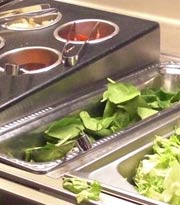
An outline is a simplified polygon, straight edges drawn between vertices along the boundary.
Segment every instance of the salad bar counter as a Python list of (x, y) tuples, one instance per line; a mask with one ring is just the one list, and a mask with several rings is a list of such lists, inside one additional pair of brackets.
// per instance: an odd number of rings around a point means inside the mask
[[(178, 177), (179, 169), (180, 121), (180, 59), (172, 56), (160, 55), (159, 46), (159, 27), (158, 23), (58, 2), (43, 0), (35, 0), (33, 6), (31, 1), (20, 1), (7, 11), (4, 6), (0, 17), (1, 29), (0, 33), (5, 44), (1, 48), (0, 52), (1, 92), (0, 107), (1, 111), (0, 120), (0, 199), (4, 205), (8, 204), (5, 197), (12, 193), (17, 203), (42, 204), (88, 204), (159, 205), (168, 203), (174, 205), (179, 205), (180, 201)], [(26, 193), (18, 194), (17, 188), (24, 189)], [(17, 33), (23, 38), (16, 38)], [(4, 184), (11, 184), (7, 188)]]
[[(41, 173), (47, 172), (56, 167), (63, 164), (76, 157), (84, 151), (110, 140), (115, 137), (115, 133), (119, 132), (125, 128), (144, 120), (144, 119), (153, 115), (158, 116), (160, 112), (169, 108), (179, 102), (179, 95), (178, 86), (176, 92), (170, 93), (169, 89), (175, 89), (174, 84), (176, 83), (173, 78), (167, 81), (167, 74), (159, 73), (164, 71), (164, 67), (175, 66), (174, 64), (161, 64), (162, 68), (158, 65), (149, 67), (141, 71), (120, 79), (120, 82), (109, 79), (108, 85), (103, 87), (102, 86), (96, 87), (96, 91), (86, 93), (86, 95), (67, 103), (64, 105), (60, 104), (52, 105), (48, 113), (40, 118), (36, 117), (20, 121), (10, 125), (11, 131), (4, 130), (1, 126), (0, 155), (0, 159), (6, 162), (24, 169)], [(164, 86), (163, 90), (160, 89)]]
[[(163, 201), (172, 204), (179, 204), (173, 202), (175, 196), (172, 191), (170, 198), (166, 199), (166, 184), (162, 187), (162, 180), (155, 174), (163, 189), (161, 191), (153, 190), (148, 183), (151, 172), (151, 168), (157, 170), (161, 173), (166, 172), (172, 158), (172, 166), (177, 166), (176, 161), (176, 152), (175, 147), (178, 147), (179, 125), (179, 116), (180, 112), (179, 103), (179, 90), (173, 91), (168, 90), (174, 88), (175, 78), (179, 79), (178, 75), (170, 74), (171, 78), (167, 78), (169, 75), (168, 70), (172, 71), (171, 65), (175, 71), (178, 64), (177, 58), (172, 61), (166, 61), (156, 65), (147, 67), (126, 77), (114, 79), (109, 79), (109, 83), (98, 87), (96, 91), (89, 92), (79, 98), (65, 104), (64, 105), (58, 104), (51, 109), (46, 115), (32, 119), (27, 119), (5, 127), (1, 131), (1, 153), (0, 176), (8, 180), (12, 180), (17, 183), (73, 204), (88, 200), (90, 204), (108, 204), (109, 200), (114, 203), (141, 204), (148, 204), (155, 205), (164, 204)], [(165, 158), (163, 162), (165, 166), (160, 169), (157, 158), (153, 166), (151, 160), (155, 160), (153, 156), (160, 155), (168, 150), (172, 143), (174, 152), (169, 162)], [(87, 136), (90, 143), (91, 147), (87, 147), (86, 141), (84, 141), (84, 146), (79, 146), (78, 141), (81, 137), (81, 132)], [(142, 187), (150, 187), (152, 192), (157, 192), (154, 197), (150, 192), (145, 193)], [(121, 99), (115, 98), (109, 92), (112, 88), (118, 97), (121, 92)], [(172, 180), (172, 187), (175, 179), (171, 179), (171, 175), (167, 175), (167, 181)], [(147, 177), (147, 183), (141, 185), (141, 181), (145, 181)], [(148, 159), (152, 167), (148, 165)], [(89, 191), (94, 189), (93, 194)], [(126, 92), (122, 92), (125, 88)], [(158, 153), (153, 153), (157, 150)], [(167, 60), (165, 56), (163, 59)]]

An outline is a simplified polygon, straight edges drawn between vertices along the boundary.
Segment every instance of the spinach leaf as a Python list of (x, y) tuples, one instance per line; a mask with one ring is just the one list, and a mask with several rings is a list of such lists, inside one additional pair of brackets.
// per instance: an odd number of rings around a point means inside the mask
[(79, 117), (67, 117), (62, 119), (58, 121), (57, 121), (48, 128), (45, 132), (47, 135), (53, 137), (53, 138), (62, 139), (66, 138), (68, 135), (68, 139), (70, 139), (78, 136), (81, 130), (85, 129), (84, 128), (81, 121)]
[(176, 93), (168, 93), (160, 89), (145, 89), (140, 92), (138, 88), (131, 84), (125, 83), (116, 82), (108, 78), (109, 82), (107, 86), (107, 90), (103, 93), (102, 100), (99, 102), (105, 104), (102, 114), (95, 114), (95, 112), (89, 113), (87, 111), (83, 111), (79, 112), (77, 116), (64, 117), (60, 120), (55, 122), (44, 132), (47, 143), (44, 147), (37, 147), (25, 150), (25, 155), (27, 160), (40, 161), (40, 160), (45, 161), (53, 160), (59, 158), (65, 157), (65, 152), (68, 153), (71, 148), (67, 148), (71, 145), (74, 146), (73, 140), (79, 137), (81, 131), (85, 132), (92, 140), (96, 140), (101, 137), (104, 137), (121, 130), (131, 124), (155, 114), (159, 111), (163, 109), (167, 108), (176, 102), (180, 102), (180, 90)]
[(142, 118), (140, 119), (144, 119), (153, 115), (157, 113), (158, 113), (158, 111), (153, 109), (148, 108), (138, 107), (137, 111), (138, 115)]
[(147, 89), (143, 91), (142, 90), (142, 95), (141, 95), (147, 103), (151, 108), (154, 108), (160, 111), (161, 110), (170, 107), (174, 102), (178, 102), (180, 99), (180, 92), (176, 93), (168, 93), (164, 91), (161, 89), (157, 90)]
[(83, 111), (80, 113), (80, 117), (82, 120), (83, 124), (86, 129), (94, 131), (100, 131), (100, 130), (108, 128), (112, 122), (114, 118), (113, 116), (111, 117), (104, 118), (102, 117), (93, 118), (87, 113), (89, 112)]
[(107, 101), (104, 109), (103, 116), (104, 117), (109, 117), (114, 116), (112, 115), (116, 112), (117, 108), (117, 105), (109, 101)]
[(109, 136), (109, 135), (113, 134), (113, 133), (112, 129), (108, 128), (109, 129), (104, 128), (106, 129), (103, 129), (99, 131), (93, 131), (95, 132), (91, 131), (89, 132), (91, 135), (92, 133), (96, 141), (97, 139), (98, 141), (98, 137), (102, 138), (103, 137)]
[(118, 83), (109, 83), (107, 89), (108, 90), (103, 93), (103, 99), (100, 101), (103, 102), (107, 100), (115, 104), (119, 104), (123, 102), (125, 102), (134, 98), (139, 95), (140, 95), (140, 91), (134, 86), (130, 84), (125, 83), (121, 83), (117, 82)]
[(110, 128), (112, 131), (114, 133), (129, 125), (130, 123), (130, 118), (129, 114), (125, 111), (121, 109), (118, 109), (116, 113), (114, 115), (114, 119), (112, 123)]
[(180, 90), (172, 97), (171, 102), (172, 103), (179, 102), (180, 100)]
[[(150, 108), (154, 108), (157, 109), (159, 108), (159, 104), (157, 100), (156, 92), (154, 90), (150, 89), (145, 89), (147, 90), (143, 90), (141, 94), (141, 96)], [(144, 107), (143, 105), (142, 107)]]
[(149, 108), (148, 104), (146, 102), (141, 96), (139, 96), (135, 97), (135, 98), (131, 100), (121, 104), (116, 107), (118, 107), (124, 109), (126, 112), (127, 110), (127, 112), (132, 120), (137, 117), (137, 108), (140, 107), (144, 107)]
[(164, 92), (164, 91), (160, 89), (160, 91), (159, 89), (156, 93), (158, 103), (160, 108), (163, 109), (170, 107), (172, 103), (171, 102), (172, 98), (174, 97), (174, 93), (170, 93)]
[(43, 162), (51, 161), (63, 158), (70, 150), (74, 147), (75, 143), (74, 141), (69, 141), (63, 144), (59, 145), (48, 143), (44, 146), (42, 147), (38, 147), (30, 148), (25, 150), (25, 159), (26, 161)]
[(80, 116), (82, 120), (84, 126), (87, 133), (93, 135), (96, 140), (96, 136), (100, 137), (104, 137), (112, 134), (112, 130), (110, 129), (109, 128), (114, 118), (114, 116), (105, 118), (101, 117), (93, 118), (85, 111), (82, 111), (80, 114)]

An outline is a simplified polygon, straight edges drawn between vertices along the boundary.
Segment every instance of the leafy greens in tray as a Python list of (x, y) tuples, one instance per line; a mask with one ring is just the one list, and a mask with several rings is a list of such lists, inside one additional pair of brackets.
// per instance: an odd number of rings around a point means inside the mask
[(73, 178), (68, 177), (64, 177), (63, 180), (63, 188), (70, 191), (71, 192), (75, 194), (76, 194), (76, 199), (78, 204), (84, 204), (84, 202), (88, 202), (89, 200), (93, 200), (97, 201), (100, 200), (100, 196), (101, 190), (102, 189), (101, 184), (97, 181), (93, 181), (92, 183), (88, 183), (86, 180), (76, 177), (71, 177)]
[(157, 136), (154, 142), (153, 147), (153, 154), (147, 155), (144, 158), (139, 164), (134, 179), (137, 189), (140, 193), (148, 197), (174, 205), (180, 205), (180, 175), (179, 177), (180, 169), (180, 128), (178, 128), (174, 134), (168, 138), (164, 138)]
[(109, 79), (109, 83), (106, 90), (103, 94), (101, 101), (99, 103), (104, 106), (103, 110), (96, 115), (83, 110), (76, 115), (66, 117), (55, 122), (51, 124), (49, 128), (44, 132), (44, 136), (46, 140), (46, 144), (44, 146), (29, 148), (25, 150), (25, 160), (30, 161), (42, 162), (46, 161), (50, 161), (62, 158), (64, 158), (69, 151), (75, 146), (76, 139), (79, 137), (82, 132), (88, 135), (91, 141), (98, 140), (98, 139), (112, 134), (126, 127), (131, 124), (148, 117), (164, 109), (170, 107), (174, 103), (180, 101), (180, 91), (176, 93), (167, 93), (160, 89), (156, 90), (150, 89), (146, 89), (141, 92), (138, 88), (131, 84), (127, 83), (114, 82), (113, 80)]

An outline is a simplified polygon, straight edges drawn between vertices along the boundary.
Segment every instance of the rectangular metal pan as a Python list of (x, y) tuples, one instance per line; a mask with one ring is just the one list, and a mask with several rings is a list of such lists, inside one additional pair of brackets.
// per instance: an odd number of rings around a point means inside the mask
[[(94, 113), (98, 113), (102, 109), (102, 105), (99, 103), (103, 92), (106, 88), (106, 84), (97, 86), (96, 91), (86, 93), (85, 95), (81, 95), (81, 97), (71, 101), (63, 104), (55, 104), (51, 106), (46, 109), (40, 111), (13, 122), (4, 126), (0, 127), (1, 138), (0, 139), (0, 160), (5, 163), (7, 163), (20, 168), (34, 172), (41, 173), (45, 173), (50, 171), (58, 166), (62, 166), (82, 154), (77, 148), (72, 152), (66, 156), (63, 160), (58, 160), (49, 162), (41, 163), (35, 163), (25, 162), (22, 156), (23, 150), (29, 147), (34, 146), (40, 146), (43, 142), (42, 132), (54, 121), (62, 118), (66, 116), (75, 115), (82, 110), (86, 110)], [(161, 85), (161, 76), (159, 73), (159, 65), (155, 65), (157, 66), (152, 66), (125, 78), (119, 79), (120, 81), (125, 82), (130, 82), (135, 85), (141, 89), (148, 87), (154, 87), (159, 88)], [(145, 123), (153, 123), (154, 119), (158, 119), (163, 116), (167, 113), (172, 112), (173, 108), (179, 107), (179, 105), (177, 104), (166, 110), (160, 112), (153, 116), (132, 125), (126, 128), (127, 130), (133, 127), (137, 127)], [(100, 150), (102, 144), (108, 142), (114, 139), (119, 139), (117, 135), (124, 131), (122, 130), (116, 134), (109, 136), (103, 138), (93, 143), (92, 151), (96, 146)]]
[[(131, 130), (127, 130), (123, 133), (124, 137), (124, 142), (120, 141), (118, 144), (116, 140), (116, 145), (111, 142), (107, 145), (103, 147), (106, 151), (106, 153), (101, 150), (99, 156), (87, 164), (75, 170), (70, 173), (70, 177), (80, 177), (91, 180), (97, 180), (102, 183), (104, 191), (109, 193), (118, 197), (124, 197), (128, 200), (139, 202), (139, 204), (158, 205), (167, 203), (162, 202), (140, 195), (136, 189), (133, 180), (139, 162), (143, 159), (146, 154), (152, 153), (152, 145), (157, 135), (163, 138), (167, 138), (172, 135), (175, 131), (175, 126), (180, 128), (180, 108), (176, 108), (170, 115), (167, 115), (159, 119), (154, 119), (153, 123), (139, 126), (141, 127), (132, 128)], [(112, 151), (108, 151), (109, 146), (113, 147)]]

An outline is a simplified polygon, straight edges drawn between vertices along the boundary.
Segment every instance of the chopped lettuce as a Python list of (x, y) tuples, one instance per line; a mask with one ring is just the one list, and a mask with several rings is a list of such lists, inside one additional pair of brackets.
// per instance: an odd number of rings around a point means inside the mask
[[(134, 181), (138, 191), (142, 194), (148, 197), (161, 201), (174, 205), (180, 205), (180, 179), (179, 175), (180, 171), (180, 135), (176, 133), (170, 136), (170, 138), (162, 138), (158, 136), (156, 138), (153, 145), (153, 154), (147, 155), (145, 157), (139, 164), (138, 169), (137, 167), (135, 178), (134, 176)], [(178, 130), (180, 129), (175, 129)]]
[(63, 188), (68, 190), (76, 194), (77, 203), (79, 204), (83, 202), (88, 202), (89, 200), (93, 200), (98, 201), (100, 199), (101, 185), (98, 181), (93, 181), (92, 183), (88, 183), (86, 180), (75, 177), (69, 178), (71, 177), (64, 177), (63, 180)]

